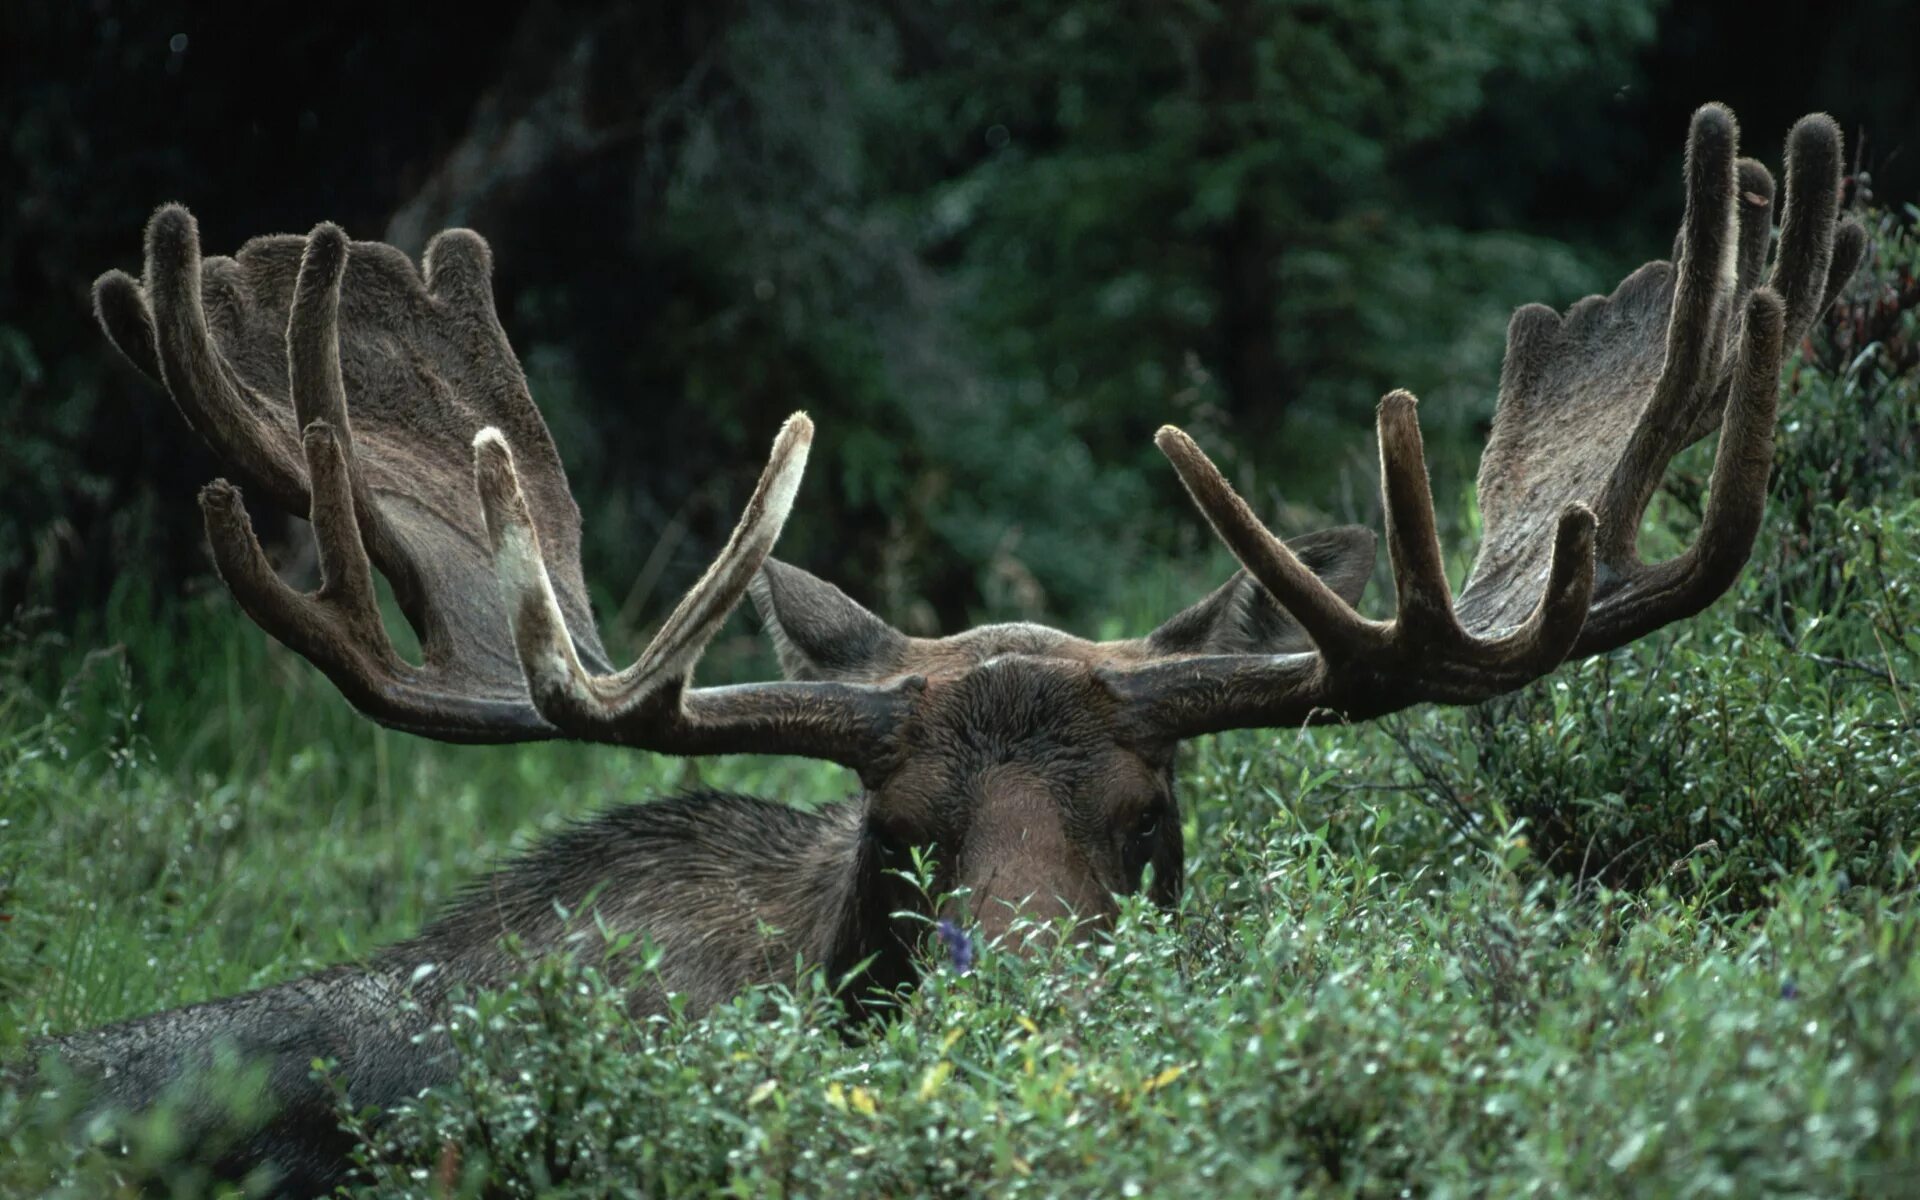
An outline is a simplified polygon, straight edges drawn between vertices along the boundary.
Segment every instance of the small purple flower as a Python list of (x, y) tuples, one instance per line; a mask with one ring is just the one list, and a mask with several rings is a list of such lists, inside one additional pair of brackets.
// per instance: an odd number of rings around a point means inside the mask
[(1788, 979), (1783, 982), (1780, 991), (1780, 999), (1791, 1001), (1797, 999), (1799, 994), (1797, 986), (1792, 979)]
[(947, 952), (954, 970), (960, 974), (967, 974), (973, 969), (975, 962), (975, 948), (970, 935), (955, 921), (950, 918), (942, 918), (937, 922), (936, 931)]

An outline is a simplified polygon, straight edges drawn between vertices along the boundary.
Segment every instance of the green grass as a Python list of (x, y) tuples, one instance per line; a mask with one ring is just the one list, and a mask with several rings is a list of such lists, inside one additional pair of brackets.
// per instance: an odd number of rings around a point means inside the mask
[[(1765, 637), (1694, 630), (1627, 660), (1576, 670), (1520, 703), (1540, 711), (1486, 741), (1461, 713), (1422, 715), (1387, 730), (1232, 735), (1196, 745), (1182, 771), (1194, 885), (1174, 918), (1136, 909), (1100, 953), (1029, 962), (993, 954), (966, 977), (937, 966), (900, 1018), (861, 1039), (838, 1037), (823, 992), (749, 998), (704, 1019), (634, 1026), (588, 963), (542, 967), (522, 990), (482, 999), (458, 1021), (470, 1064), (464, 1083), (386, 1132), (374, 1195), (448, 1194), (403, 1164), (445, 1167), (456, 1185), (515, 1179), (522, 1195), (735, 1191), (742, 1195), (1152, 1194), (1193, 1180), (1226, 1195), (1591, 1192), (1879, 1195), (1920, 1167), (1920, 912), (1913, 893), (1916, 787), (1907, 730), (1870, 745), (1839, 738), (1846, 769), (1782, 784), (1765, 767), (1807, 752), (1800, 734), (1761, 721), (1755, 679), (1788, 663)], [(4, 759), (6, 844), (0, 1039), (73, 1028), (281, 980), (409, 933), (458, 884), (557, 820), (684, 782), (678, 764), (566, 746), (469, 751), (379, 734), (352, 717), (313, 676), (217, 611), (142, 631), (142, 651), (228, 664), (192, 698), (198, 721), (136, 711), (121, 656), (97, 658), (60, 706), (16, 725)], [(1612, 673), (1614, 707), (1635, 691), (1692, 707), (1688, 743), (1728, 811), (1711, 815), (1631, 774), (1649, 727), (1594, 725), (1578, 698)], [(115, 1162), (34, 1143), (39, 1130), (0, 1099), (17, 1157), (0, 1174), (11, 1191), (99, 1195)], [(1587, 881), (1545, 865), (1515, 802), (1551, 807), (1564, 794), (1597, 850)], [(709, 782), (823, 800), (845, 783), (831, 772), (740, 761), (704, 765)], [(1900, 719), (1898, 695), (1857, 671), (1823, 679), (1854, 728)], [(1654, 844), (1625, 891), (1590, 882), (1600, 865), (1643, 838)], [(1750, 848), (1734, 826), (1752, 795), (1766, 795), (1783, 828)], [(176, 755), (133, 733), (149, 725), (197, 732)], [(1834, 807), (1846, 787), (1883, 793), (1886, 811)], [(221, 702), (229, 678), (262, 680), (251, 704)], [(1894, 528), (1908, 548), (1920, 545), (1918, 507)], [(1748, 758), (1698, 749), (1721, 738), (1756, 749)], [(1697, 827), (1712, 822), (1718, 849), (1689, 853)], [(1920, 679), (1911, 636), (1895, 666)], [(1537, 778), (1538, 758), (1583, 778)]]
[[(1180, 767), (1192, 885), (1179, 913), (1132, 908), (1108, 944), (1033, 960), (990, 953), (966, 976), (937, 961), (895, 1019), (846, 1036), (824, 982), (744, 998), (702, 1018), (633, 1022), (594, 963), (550, 962), (455, 1013), (464, 1075), (369, 1140), (367, 1195), (1155, 1195), (1412, 1195), (1885, 1196), (1920, 1180), (1920, 755), (1920, 384), (1909, 360), (1911, 312), (1881, 347), (1813, 360), (1792, 383), (1768, 531), (1734, 593), (1692, 622), (1477, 711), (1422, 711), (1361, 729), (1237, 734), (1194, 743)], [(854, 782), (827, 767), (750, 759), (691, 764), (581, 747), (453, 748), (386, 733), (355, 717), (312, 670), (241, 623), (220, 595), (158, 610), (130, 586), (98, 620), (58, 639), (14, 633), (0, 690), (0, 1060), (28, 1039), (287, 979), (410, 934), (455, 889), (548, 828), (602, 806), (703, 782), (813, 804), (843, 796)], [(49, 1133), (44, 1112), (0, 1088), (0, 1195), (124, 1193), (129, 1165), (159, 1156), (165, 1130), (135, 1127), (130, 1159)], [(1683, 460), (1648, 545), (1685, 540), (1707, 458)], [(1190, 579), (1128, 580), (1129, 633)], [(1891, 278), (1920, 260), (1911, 242), (1892, 237), (1879, 266)]]

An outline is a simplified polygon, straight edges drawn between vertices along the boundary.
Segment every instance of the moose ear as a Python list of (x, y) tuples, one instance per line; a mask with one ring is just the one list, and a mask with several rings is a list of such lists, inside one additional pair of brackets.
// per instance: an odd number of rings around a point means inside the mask
[[(1312, 650), (1314, 645), (1294, 618), (1243, 569), (1214, 592), (1162, 624), (1147, 639), (1148, 650), (1155, 655), (1200, 654), (1278, 654)], [(1343, 526), (1308, 534), (1287, 542), (1288, 548), (1347, 603), (1356, 605), (1373, 571), (1376, 539), (1372, 531), (1362, 526)]]
[(768, 557), (749, 585), (750, 596), (771, 637), (785, 678), (795, 681), (875, 682), (898, 673), (908, 650), (908, 638), (858, 604), (834, 585), (803, 570)]

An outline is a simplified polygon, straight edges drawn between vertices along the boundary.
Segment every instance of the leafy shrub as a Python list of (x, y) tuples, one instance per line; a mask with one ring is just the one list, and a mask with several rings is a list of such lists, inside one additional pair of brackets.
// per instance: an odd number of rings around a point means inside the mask
[(474, 1002), (453, 1023), (467, 1061), (460, 1083), (406, 1112), (370, 1146), (365, 1196), (736, 1194), (758, 1196), (1148, 1195), (1199, 1184), (1226, 1195), (1269, 1195), (1303, 1188), (1355, 1195), (1581, 1193), (1647, 1186), (1663, 1194), (1868, 1194), (1915, 1166), (1920, 1136), (1904, 1049), (1920, 1031), (1920, 913), (1913, 908), (1913, 859), (1900, 855), (1890, 892), (1848, 902), (1841, 872), (1826, 858), (1772, 895), (1773, 906), (1754, 922), (1721, 922), (1697, 902), (1600, 890), (1583, 902), (1511, 869), (1527, 854), (1510, 840), (1472, 857), (1469, 878), (1438, 889), (1327, 860), (1324, 873), (1288, 867), (1326, 856), (1313, 835), (1282, 819), (1267, 831), (1265, 878), (1221, 876), (1195, 917), (1209, 937), (1137, 908), (1098, 952), (1026, 959), (990, 954), (967, 976), (934, 965), (897, 1020), (843, 1037), (825, 984), (745, 996), (703, 1018), (635, 1025), (607, 978), (573, 961), (543, 963), (523, 984)]

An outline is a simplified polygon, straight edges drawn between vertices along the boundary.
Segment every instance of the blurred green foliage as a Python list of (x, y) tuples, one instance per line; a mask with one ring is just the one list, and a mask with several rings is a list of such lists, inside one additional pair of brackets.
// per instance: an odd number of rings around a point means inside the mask
[[(1567, 302), (1663, 248), (1680, 201), (1677, 162), (1687, 111), (1713, 97), (1743, 114), (1748, 149), (1772, 160), (1791, 117), (1831, 107), (1886, 186), (1905, 187), (1898, 141), (1920, 100), (1910, 72), (1851, 72), (1915, 25), (1913, 6), (1876, 0), (1844, 21), (1809, 15), (1778, 37), (1731, 0), (1517, 3), (882, 4), (751, 0), (733, 5), (339, 4), (289, 20), (263, 5), (118, 0), (108, 5), (18, 4), (0, 9), (0, 186), (14, 206), (0, 230), (0, 611), (44, 604), (69, 621), (134, 573), (174, 596), (206, 579), (191, 491), (221, 470), (153, 390), (115, 360), (86, 316), (88, 283), (105, 267), (137, 265), (141, 222), (164, 199), (192, 206), (213, 252), (325, 218), (416, 251), (433, 228), (470, 222), (495, 242), (502, 308), (587, 512), (586, 568), (602, 618), (621, 632), (657, 619), (724, 533), (782, 416), (807, 407), (823, 429), (812, 477), (782, 550), (915, 631), (1034, 614), (1089, 628), (1122, 601), (1127, 582), (1208, 545), (1149, 439), (1167, 419), (1197, 430), (1285, 530), (1366, 515), (1367, 409), (1394, 385), (1420, 393), (1443, 501), (1461, 487), (1491, 401), (1505, 316), (1522, 301)], [(269, 523), (287, 560), (303, 557), (299, 526)]]

